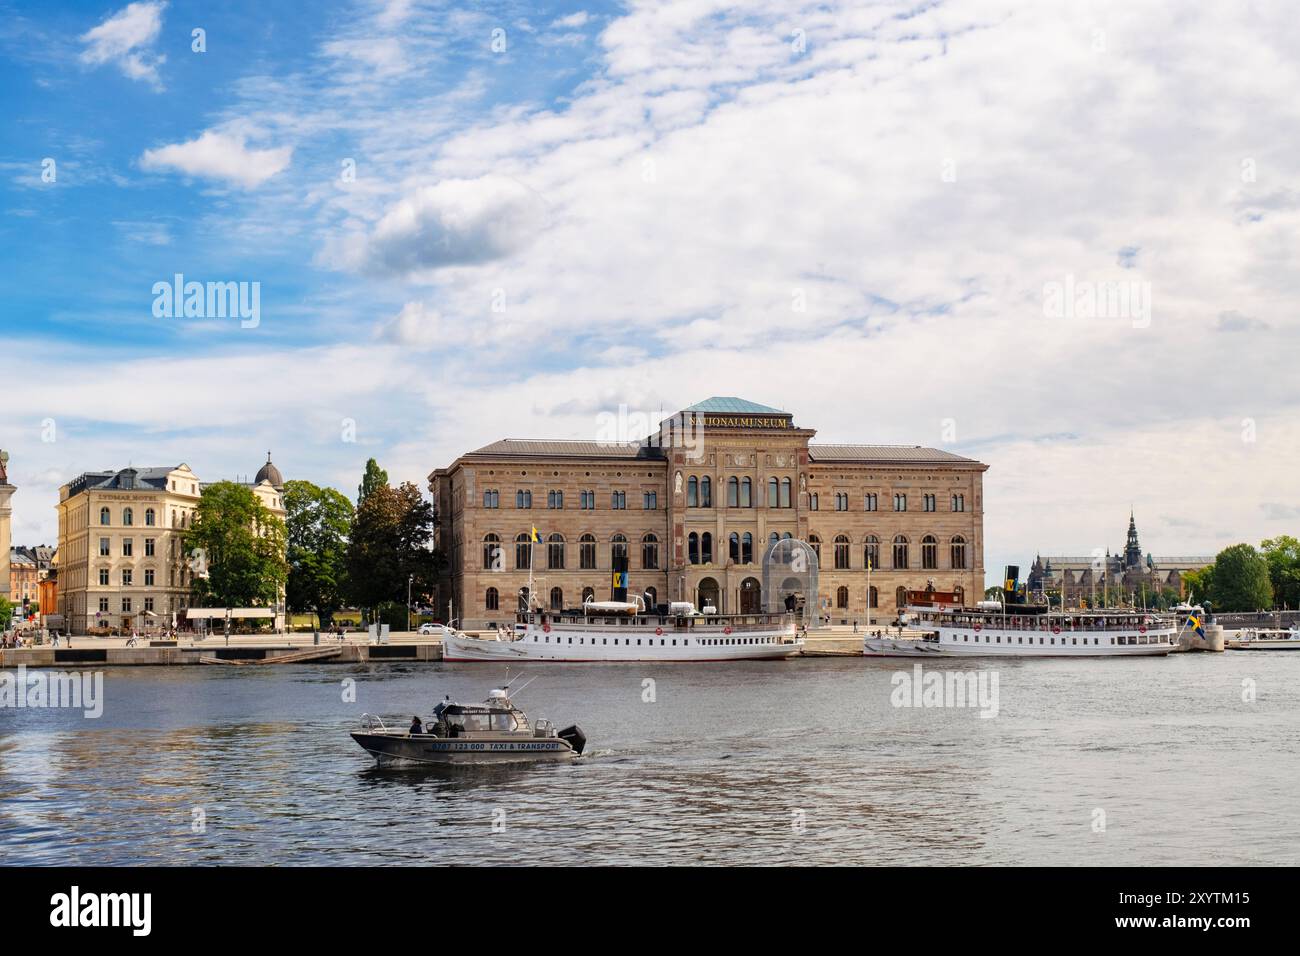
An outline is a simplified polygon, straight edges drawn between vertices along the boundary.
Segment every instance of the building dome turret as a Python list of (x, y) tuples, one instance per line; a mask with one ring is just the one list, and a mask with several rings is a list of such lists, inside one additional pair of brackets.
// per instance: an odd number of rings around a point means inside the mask
[(269, 481), (271, 485), (277, 489), (283, 488), (283, 478), (281, 472), (273, 463), (271, 459), (271, 453), (269, 450), (267, 461), (257, 473), (254, 480), (254, 484), (259, 484), (264, 480)]

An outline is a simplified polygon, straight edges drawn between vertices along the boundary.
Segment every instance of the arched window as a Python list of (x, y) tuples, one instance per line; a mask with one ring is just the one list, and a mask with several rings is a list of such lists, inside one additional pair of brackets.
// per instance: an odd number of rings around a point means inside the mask
[(868, 590), (868, 597), (869, 607), (873, 609), (879, 607), (879, 595), (877, 587), (871, 586)]
[(484, 570), (500, 571), (504, 570), (504, 555), (499, 536), (494, 533), (488, 533), (483, 540), (483, 566)]
[(896, 535), (893, 540), (893, 569), (907, 569), (909, 565), (908, 540), (904, 535)]
[(772, 532), (769, 534), (768, 543), (769, 547), (779, 541), (779, 537), (776, 532)]
[(485, 609), (488, 611), (495, 611), (499, 610), (499, 591), (494, 587), (486, 589), (485, 600)]
[(620, 533), (616, 533), (611, 538), (611, 568), (617, 559), (626, 560), (628, 556), (627, 541), (626, 537)]
[(845, 586), (841, 586), (837, 589), (836, 598), (836, 607), (839, 609), (847, 609), (848, 605), (849, 589)]
[(896, 602), (896, 609), (899, 610), (903, 609), (907, 604), (906, 588), (900, 585), (896, 590), (895, 600)]
[(657, 598), (657, 589), (653, 587), (649, 587), (645, 589), (644, 596), (646, 603), (648, 609), (654, 608), (658, 603)]
[(741, 564), (751, 564), (753, 561), (753, 537), (751, 533), (745, 531), (741, 538)]
[(699, 544), (699, 535), (695, 531), (688, 534), (688, 562), (693, 565), (700, 563)]
[(729, 536), (729, 557), (732, 562), (738, 564), (740, 563), (740, 538), (738, 533), (732, 532)]
[(588, 533), (580, 536), (579, 542), (580, 548), (580, 568), (584, 570), (596, 569), (597, 563), (596, 537)]
[(652, 533), (644, 535), (642, 542), (642, 568), (649, 570), (659, 569), (659, 549), (657, 536)]
[(727, 507), (739, 507), (739, 481), (737, 477), (733, 476), (727, 480)]
[(109, 526), (111, 521), (109, 508), (103, 507), (100, 512), (100, 524), (104, 526)]
[(879, 540), (875, 535), (868, 535), (865, 540), (864, 545), (864, 566), (876, 570), (880, 569)]
[(123, 509), (122, 522), (124, 526), (133, 526), (133, 512), (131, 508), (128, 507)]
[(784, 508), (788, 508), (792, 506), (792, 500), (791, 496), (792, 490), (792, 484), (791, 479), (787, 477), (781, 480), (780, 495), (780, 507)]
[(565, 565), (565, 539), (560, 533), (553, 533), (548, 538), (547, 548), (548, 568), (554, 570), (562, 570)]
[(821, 562), (820, 544), (821, 544), (819, 536), (815, 535), (810, 535), (808, 542), (812, 548), (817, 560), (819, 567)]
[(582, 593), (582, 601), (584, 604), (595, 599), (595, 592), (593, 588), (589, 587), (584, 587)]
[(951, 568), (963, 570), (967, 568), (967, 552), (965, 539), (960, 535), (952, 537), (950, 546)]
[(692, 476), (688, 478), (687, 487), (687, 507), (699, 507), (699, 484), (697, 476)]
[(515, 542), (516, 544), (516, 569), (526, 570), (530, 568), (531, 550), (530, 535), (527, 533), (521, 533), (516, 536)]
[(775, 508), (779, 507), (779, 487), (778, 480), (774, 477), (768, 479), (768, 508)]
[(563, 592), (561, 588), (557, 586), (552, 588), (550, 592), (550, 609), (554, 611), (562, 611), (564, 606), (563, 603)]
[(151, 527), (156, 526), (156, 513), (154, 508), (147, 508), (145, 512), (145, 525)]
[(740, 507), (748, 508), (752, 506), (752, 483), (750, 478), (746, 477), (741, 480), (740, 489)]
[(701, 559), (701, 563), (710, 565), (713, 561), (713, 538), (711, 532), (704, 532), (701, 536), (700, 543)]
[(834, 567), (839, 570), (845, 570), (850, 568), (850, 540), (846, 535), (840, 534), (834, 540)]
[(786, 532), (782, 534), (782, 540), (789, 540), (793, 538), (792, 532)]
[(517, 490), (516, 495), (516, 508), (521, 509), (531, 509), (531, 490)]
[(809, 509), (813, 511), (819, 510), (819, 495), (815, 492), (809, 494)]
[(706, 476), (701, 479), (700, 491), (701, 507), (708, 508), (712, 508), (712, 497), (711, 492), (712, 486), (710, 477)]
[(932, 535), (927, 535), (923, 537), (921, 544), (922, 548), (922, 568), (928, 570), (937, 569), (938, 565), (937, 556), (937, 539)]

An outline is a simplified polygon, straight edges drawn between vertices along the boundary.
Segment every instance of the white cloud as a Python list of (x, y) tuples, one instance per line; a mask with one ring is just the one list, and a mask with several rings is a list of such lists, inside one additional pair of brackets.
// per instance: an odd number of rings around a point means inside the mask
[(158, 69), (167, 57), (151, 49), (161, 30), (162, 16), (167, 4), (164, 0), (142, 0), (130, 4), (81, 36), (85, 48), (81, 54), (81, 61), (94, 65), (113, 63), (129, 78), (147, 82), (158, 88), (162, 88)]
[(194, 140), (146, 150), (140, 160), (141, 167), (148, 170), (174, 170), (189, 176), (222, 180), (248, 189), (257, 186), (290, 166), (293, 150), (290, 146), (262, 149), (248, 147), (244, 134), (208, 130)]

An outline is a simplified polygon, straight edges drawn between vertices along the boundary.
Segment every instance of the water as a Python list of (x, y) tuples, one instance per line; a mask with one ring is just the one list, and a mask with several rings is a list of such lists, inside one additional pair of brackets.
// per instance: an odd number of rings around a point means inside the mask
[[(1293, 812), (1300, 769), (1300, 654), (1230, 653), (1096, 661), (945, 662), (935, 668), (997, 668), (1000, 712), (987, 720), (977, 710), (892, 707), (890, 677), (913, 663), (845, 658), (694, 666), (544, 665), (518, 702), (533, 716), (584, 727), (591, 756), (575, 763), (441, 771), (378, 771), (347, 735), (363, 711), (395, 715), (403, 724), (442, 694), (478, 701), (501, 675), (490, 665), (111, 668), (103, 671), (106, 710), (97, 721), (66, 710), (0, 710), (0, 862), (7, 864), (277, 864), (470, 863), (829, 864), (1295, 864), (1300, 861), (1300, 816)], [(357, 703), (343, 703), (343, 680), (355, 680)], [(1257, 700), (1243, 703), (1243, 680), (1255, 681)], [(193, 832), (196, 807), (206, 818), (203, 832)], [(656, 702), (644, 702), (649, 678)]]

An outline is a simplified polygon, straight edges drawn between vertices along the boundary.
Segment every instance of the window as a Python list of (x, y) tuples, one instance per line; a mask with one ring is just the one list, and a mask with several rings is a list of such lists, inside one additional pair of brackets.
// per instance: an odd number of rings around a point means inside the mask
[(151, 597), (146, 597), (144, 600), (144, 610), (151, 613), (154, 611), (154, 599)]
[(770, 509), (779, 507), (779, 484), (777, 478), (773, 477), (768, 480), (768, 498), (767, 505)]
[(809, 509), (813, 511), (819, 510), (819, 499), (817, 493), (810, 493), (809, 498)]
[(792, 507), (792, 483), (789, 477), (782, 479), (780, 489), (780, 507), (784, 508), (788, 508)]
[(658, 540), (653, 533), (644, 535), (642, 542), (642, 568), (649, 570), (658, 569), (659, 565), (658, 553), (659, 555)]
[(565, 565), (565, 540), (561, 534), (555, 533), (549, 536), (547, 543), (548, 568), (554, 570), (562, 570)]
[(626, 491), (614, 491), (612, 494), (612, 502), (611, 507), (616, 510), (626, 510)]
[(132, 599), (129, 597), (123, 597), (121, 600), (121, 612), (124, 614), (128, 614), (132, 612)]
[(516, 509), (531, 509), (532, 503), (531, 490), (518, 490), (516, 493)]
[(879, 607), (879, 595), (877, 587), (873, 586), (868, 588), (868, 606), (873, 609)]
[(701, 561), (705, 564), (711, 564), (713, 561), (713, 535), (709, 532), (704, 532), (701, 536)]
[(590, 490), (580, 492), (580, 510), (594, 510), (596, 506), (595, 501), (595, 492)]
[(582, 593), (582, 601), (584, 604), (595, 599), (595, 592), (593, 588), (589, 587), (584, 587)]
[(893, 567), (896, 569), (907, 569), (909, 556), (908, 553), (908, 539), (902, 535), (897, 535), (893, 540)]
[(821, 561), (820, 542), (820, 538), (816, 535), (810, 535), (808, 542), (812, 549), (817, 559), (818, 564), (819, 566)]
[(626, 560), (628, 556), (627, 541), (626, 537), (621, 534), (616, 534), (611, 537), (611, 568), (616, 560)]
[(99, 554), (106, 557), (110, 555), (110, 539), (106, 537), (101, 537), (99, 540)]
[(531, 554), (531, 536), (527, 533), (521, 533), (516, 536), (515, 542), (516, 544), (516, 569), (527, 570), (530, 568)]
[(739, 481), (737, 477), (733, 476), (727, 480), (727, 507), (739, 507)]
[(697, 477), (692, 476), (688, 479), (687, 486), (687, 507), (699, 507), (699, 483)]
[(927, 535), (922, 538), (921, 546), (922, 548), (922, 568), (926, 570), (932, 570), (937, 569), (938, 565), (937, 558), (937, 539), (932, 535)]
[(99, 611), (106, 613), (109, 611), (109, 600), (106, 596), (99, 599)]
[(596, 569), (596, 540), (594, 536), (590, 534), (584, 534), (579, 538), (580, 556), (580, 568), (586, 570)]
[(899, 494), (897, 493), (893, 495), (893, 510), (896, 512), (905, 512), (907, 509), (907, 498), (906, 494)]
[(155, 585), (155, 572), (153, 568), (149, 568), (144, 571), (144, 585), (151, 587)]
[(868, 567), (872, 569), (880, 569), (879, 546), (879, 539), (873, 535), (868, 535), (864, 543), (864, 567)]
[(751, 564), (753, 560), (753, 537), (751, 533), (746, 532), (741, 536), (740, 545), (740, 563), (745, 564)]
[(98, 574), (99, 584), (102, 586), (108, 586), (110, 582), (110, 573), (108, 568), (100, 568)]
[(563, 509), (563, 491), (556, 490), (552, 491), (548, 491), (547, 505), (549, 509)]
[(729, 536), (728, 540), (729, 550), (729, 557), (732, 562), (738, 564), (740, 563), (740, 539), (738, 533), (732, 532)]
[(152, 527), (156, 525), (156, 511), (152, 508), (147, 508), (145, 512), (145, 525)]
[(954, 494), (951, 498), (951, 510), (954, 512), (965, 512), (964, 498), (964, 494)]
[(133, 513), (132, 509), (128, 507), (123, 509), (122, 522), (124, 526), (133, 526)]
[(653, 491), (647, 491), (643, 493), (643, 510), (657, 510), (657, 492)]
[(131, 586), (133, 582), (132, 579), (133, 575), (131, 569), (123, 569), (121, 572), (121, 582), (122, 586)]
[(495, 611), (499, 610), (499, 591), (494, 587), (487, 589), (485, 595), (485, 609), (489, 611)]
[(122, 541), (122, 556), (127, 557), (133, 556), (133, 539), (129, 538), (124, 538)]
[(936, 511), (936, 496), (933, 494), (923, 494), (923, 511), (928, 512), (932, 512)]
[(563, 593), (561, 587), (553, 587), (550, 592), (550, 608), (554, 611), (559, 611), (563, 610)]
[(966, 543), (964, 537), (958, 535), (951, 539), (950, 549), (951, 565), (953, 569), (967, 569), (966, 552)]
[(102, 526), (106, 526), (110, 525), (110, 513), (109, 508), (105, 507), (100, 510), (100, 523)]
[(740, 507), (747, 508), (752, 507), (752, 483), (750, 478), (746, 477), (741, 480), (740, 487)]
[[(841, 534), (836, 536), (834, 540), (834, 567), (838, 570), (845, 570), (850, 568), (850, 539), (845, 535)], [(847, 606), (846, 604), (840, 606)]]
[(864, 501), (864, 511), (873, 512), (878, 510), (878, 495), (875, 493), (866, 493)]
[(848, 493), (835, 493), (835, 511), (848, 511)]
[(483, 570), (504, 571), (504, 555), (499, 536), (494, 533), (488, 533), (483, 540)]
[(486, 489), (483, 493), (483, 507), (487, 509), (495, 509), (499, 508), (499, 489)]
[(145, 552), (144, 551), (146, 557), (151, 557), (155, 556), (155, 538), (144, 538)]
[(711, 478), (705, 475), (700, 482), (700, 507), (707, 508), (712, 508), (712, 492)]
[(658, 604), (657, 597), (657, 591), (653, 586), (645, 589), (644, 595), (646, 602), (647, 608), (653, 608)]
[(700, 563), (699, 536), (698, 532), (691, 532), (688, 536), (688, 562), (693, 565)]
[(837, 589), (836, 598), (836, 607), (839, 609), (847, 609), (849, 592), (847, 586), (841, 586)]

